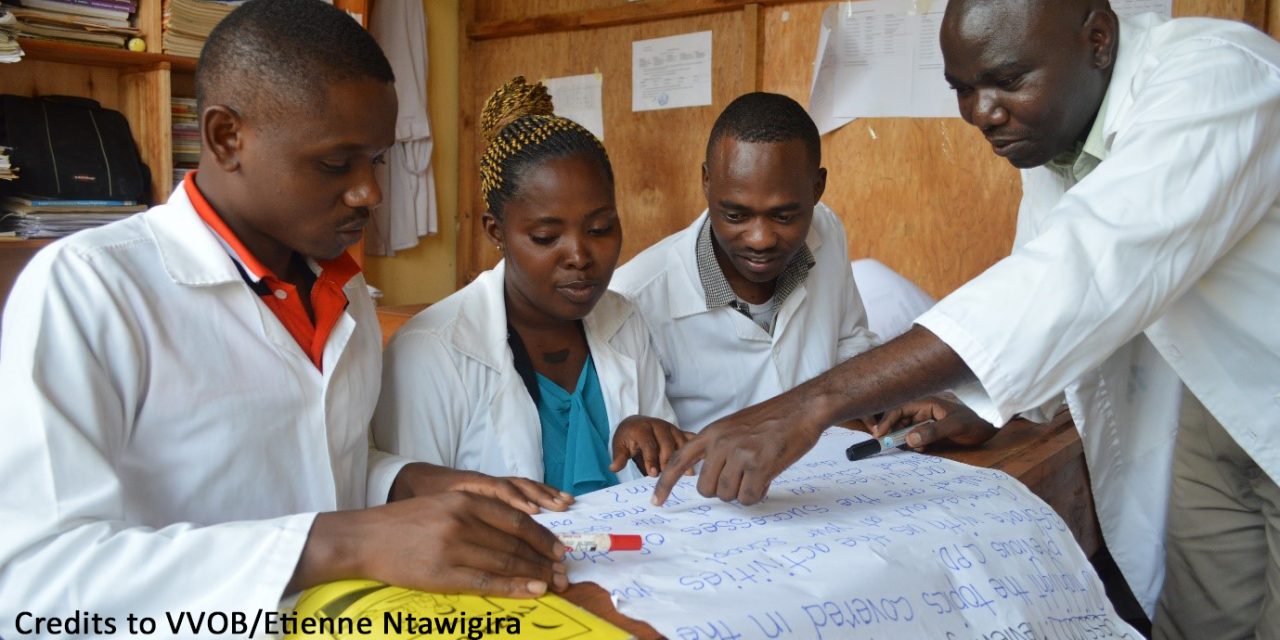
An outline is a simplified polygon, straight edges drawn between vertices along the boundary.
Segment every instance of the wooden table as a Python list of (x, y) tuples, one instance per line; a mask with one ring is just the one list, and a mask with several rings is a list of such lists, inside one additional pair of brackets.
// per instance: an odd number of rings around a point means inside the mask
[[(1039, 425), (1019, 420), (1008, 425), (981, 447), (958, 449), (933, 449), (930, 453), (963, 463), (1004, 471), (1022, 482), (1034, 493), (1050, 505), (1064, 519), (1087, 556), (1092, 556), (1101, 546), (1101, 534), (1097, 521), (1080, 439), (1068, 413), (1064, 411), (1048, 424)], [(619, 614), (613, 606), (606, 591), (594, 583), (578, 583), (571, 586), (565, 597), (644, 640), (656, 639), (661, 637), (651, 626)], [(385, 343), (404, 322), (427, 306), (422, 304), (378, 308)]]
[(385, 306), (377, 308), (377, 314), (382, 333), (383, 344), (384, 348), (394, 334), (402, 325), (419, 312), (426, 308), (429, 304), (408, 304), (410, 305)]
[[(1063, 412), (1048, 424), (1039, 425), (1024, 421), (1016, 421), (1007, 426), (983, 446), (969, 449), (935, 450), (929, 452), (956, 461), (1003, 471), (1020, 480), (1034, 493), (1053, 507), (1066, 522), (1087, 556), (1091, 556), (1101, 547), (1101, 536), (1096, 517), (1080, 439), (1068, 413)], [(571, 585), (564, 597), (636, 636), (639, 640), (655, 640), (663, 637), (649, 625), (622, 615), (613, 606), (606, 591), (594, 583), (585, 582)]]
[(40, 239), (36, 240), (24, 240), (9, 238), (0, 238), (0, 310), (4, 307), (8, 295), (17, 277), (28, 261), (42, 248), (52, 243), (53, 240)]

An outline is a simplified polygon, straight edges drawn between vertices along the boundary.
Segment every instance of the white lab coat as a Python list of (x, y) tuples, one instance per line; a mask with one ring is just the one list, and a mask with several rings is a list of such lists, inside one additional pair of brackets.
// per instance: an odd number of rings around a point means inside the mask
[[(386, 350), (382, 393), (372, 425), (379, 448), (422, 461), (499, 476), (517, 476), (543, 481), (544, 475), (540, 421), (537, 409), (515, 367), (507, 336), (507, 318), (503, 289), (505, 262), (501, 262), (461, 290), (413, 317), (398, 331)], [(624, 298), (608, 291), (583, 321), (587, 340), (603, 393), (611, 439), (620, 421), (637, 414), (675, 421), (664, 393), (662, 373), (642, 320)], [(618, 476), (621, 481), (642, 477), (630, 462)]]
[(5, 427), (0, 466), (0, 635), (16, 638), (15, 615), (21, 611), (65, 616), (79, 610), (117, 617), (185, 611), (274, 611), (294, 570), (316, 512), (358, 508), (382, 502), (403, 461), (369, 450), (367, 425), (379, 394), (380, 332), (363, 278), (357, 275), (344, 287), (350, 305), (332, 332), (324, 352), (324, 372), (317, 369), (279, 321), (242, 280), (226, 250), (193, 209), (181, 185), (167, 203), (119, 223), (77, 234), (40, 251), (19, 277), (6, 307), (0, 350), (0, 423)]
[(887, 341), (908, 331), (914, 324), (914, 320), (934, 305), (937, 301), (917, 285), (877, 260), (869, 258), (852, 261), (851, 270), (868, 318), (868, 328), (882, 341)]
[(427, 26), (423, 2), (415, 1), (378, 2), (373, 8), (369, 30), (384, 51), (394, 72), (398, 107), (395, 144), (387, 150), (385, 163), (377, 167), (375, 173), (384, 194), (383, 204), (371, 210), (373, 218), (367, 228), (366, 254), (388, 256), (417, 245), (421, 236), (438, 233), (438, 216), (434, 176), (431, 163), (434, 143), (430, 125), (427, 100)]
[(728, 306), (708, 310), (697, 266), (696, 250), (698, 235), (707, 217), (706, 211), (689, 226), (643, 251), (616, 272), (611, 287), (631, 300), (642, 313), (652, 333), (667, 380), (667, 393), (682, 429), (697, 431), (719, 418), (775, 396), (874, 346), (878, 340), (867, 328), (866, 315), (850, 269), (843, 226), (828, 206), (818, 203), (806, 242), (816, 260), (805, 281), (786, 298), (777, 313), (772, 336), (748, 317)]
[(1240, 23), (1203, 19), (1165, 20), (1150, 14), (1122, 21), (1119, 53), (1102, 118), (1105, 160), (1074, 187), (1046, 168), (1024, 170), (1018, 236), (1013, 254), (953, 293), (917, 320), (958, 352), (980, 381), (957, 391), (966, 403), (997, 425), (1063, 391), (1083, 439), (1104, 539), (1139, 600), (1151, 614), (1163, 579), (1162, 544), (1181, 380), (1274, 480), (1280, 475), (1280, 291), (1280, 43)]

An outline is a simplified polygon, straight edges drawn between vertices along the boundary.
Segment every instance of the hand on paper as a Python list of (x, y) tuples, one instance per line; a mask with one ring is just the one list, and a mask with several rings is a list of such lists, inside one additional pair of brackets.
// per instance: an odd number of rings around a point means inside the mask
[(826, 425), (812, 423), (812, 413), (805, 410), (803, 395), (784, 394), (726, 417), (708, 426), (678, 451), (667, 463), (655, 488), (653, 503), (658, 506), (664, 502), (680, 477), (705, 457), (697, 488), (701, 495), (728, 501), (736, 500), (745, 505), (754, 504), (763, 499), (770, 483), (775, 477), (813, 447)]
[[(633, 461), (641, 472), (650, 477), (656, 477), (664, 468), (671, 456), (696, 434), (680, 430), (674, 425), (664, 420), (645, 416), (632, 416), (622, 421), (615, 432), (612, 441), (613, 459), (609, 469), (615, 473), (621, 471), (629, 460)], [(692, 474), (692, 468), (687, 473)]]
[(874, 437), (881, 437), (893, 430), (902, 428), (914, 423), (930, 420), (935, 422), (918, 426), (907, 435), (907, 444), (916, 451), (923, 451), (933, 444), (947, 444), (961, 446), (974, 446), (982, 444), (994, 436), (998, 430), (960, 402), (940, 397), (931, 397), (917, 401), (909, 402), (896, 409), (886, 412), (871, 432)]
[(439, 593), (464, 593), (510, 597), (538, 597), (550, 588), (560, 592), (568, 587), (563, 547), (552, 533), (524, 513), (496, 500), (458, 490), (401, 500), (366, 510), (324, 513), (317, 515), (289, 588), (296, 590), (339, 579), (360, 578), (376, 580), (393, 585)]
[(410, 463), (403, 468), (394, 481), (389, 499), (393, 501), (418, 496), (430, 495), (448, 491), (462, 491), (497, 499), (528, 514), (536, 514), (542, 509), (560, 512), (567, 510), (574, 500), (573, 496), (542, 483), (520, 477), (497, 477), (473, 471), (462, 471), (426, 463)]
[(704, 462), (697, 485), (700, 495), (751, 504), (761, 501), (774, 478), (810, 450), (828, 425), (867, 415), (974, 380), (972, 371), (952, 349), (919, 324), (894, 340), (850, 359), (819, 376), (775, 398), (747, 408), (711, 424), (676, 453), (663, 470), (655, 488), (652, 501), (656, 506), (664, 503), (681, 475), (700, 460)]

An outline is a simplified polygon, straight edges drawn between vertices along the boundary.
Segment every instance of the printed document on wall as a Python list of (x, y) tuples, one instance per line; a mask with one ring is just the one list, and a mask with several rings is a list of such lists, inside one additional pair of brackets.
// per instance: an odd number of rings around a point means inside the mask
[(1117, 15), (1124, 17), (1150, 12), (1156, 13), (1164, 17), (1172, 17), (1172, 0), (1111, 0), (1111, 6)]
[(603, 142), (604, 136), (602, 96), (602, 75), (597, 73), (546, 79), (542, 81), (552, 98), (555, 114), (569, 119), (581, 125)]
[(845, 2), (830, 8), (823, 27), (830, 30), (824, 49), (819, 50), (809, 108), (829, 131), (856, 117), (959, 117), (956, 101), (944, 78), (942, 57), (938, 38), (942, 17), (946, 7), (946, 0), (871, 0), (859, 2)]
[(838, 5), (831, 5), (824, 12), (819, 34), (814, 64), (808, 113), (814, 121), (822, 136), (852, 121), (853, 117), (839, 116), (835, 114), (836, 102), (835, 90), (837, 65), (830, 63), (824, 64), (824, 61), (834, 61), (836, 57), (835, 49), (837, 45), (836, 40), (831, 37), (838, 14)]
[(632, 42), (633, 65), (632, 70), (632, 111), (641, 111), (712, 105), (712, 31), (704, 31), (661, 38)]

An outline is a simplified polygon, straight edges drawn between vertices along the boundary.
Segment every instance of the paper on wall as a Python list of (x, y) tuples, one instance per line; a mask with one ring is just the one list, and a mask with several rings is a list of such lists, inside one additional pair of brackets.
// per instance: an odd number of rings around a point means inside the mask
[(852, 121), (854, 117), (837, 116), (835, 112), (836, 100), (836, 73), (837, 65), (823, 61), (834, 61), (836, 57), (835, 42), (831, 37), (837, 17), (838, 6), (833, 4), (824, 10), (815, 58), (808, 111), (819, 131), (820, 135), (824, 135)]
[[(870, 0), (834, 4), (825, 10), (819, 33), (809, 111), (823, 135), (859, 117), (955, 117), (959, 115), (956, 99), (945, 80), (939, 37), (941, 21), (947, 5), (946, 0)], [(1167, 17), (1172, 13), (1172, 0), (1113, 0), (1112, 7), (1122, 17), (1151, 11)]]
[(956, 101), (943, 76), (943, 63), (938, 37), (946, 0), (922, 2), (915, 0), (869, 0), (860, 2), (846, 2), (827, 8), (818, 40), (822, 44), (815, 63), (815, 79), (810, 98), (810, 112), (824, 134), (858, 117), (957, 117), (958, 111)]
[(546, 79), (542, 80), (552, 98), (556, 114), (574, 121), (581, 125), (603, 142), (604, 138), (602, 95), (602, 75), (598, 73), (586, 74)]
[(994, 638), (1141, 638), (1113, 610), (1098, 578), (1063, 521), (1050, 507), (1004, 473), (902, 451), (854, 462), (845, 460), (844, 448), (867, 437), (841, 428), (826, 432), (816, 448), (774, 482), (764, 503), (747, 507), (698, 496), (695, 478), (682, 479), (663, 508), (649, 505), (654, 480), (640, 479), (581, 497), (568, 513), (543, 513), (535, 517), (556, 532), (643, 533), (646, 546), (642, 552), (572, 553), (568, 559), (571, 581), (594, 581), (608, 590), (622, 613), (648, 622), (667, 637), (685, 639), (751, 639)]
[(712, 31), (705, 31), (661, 38), (632, 42), (632, 111), (643, 111), (707, 105), (712, 104)]
[(1172, 13), (1172, 0), (1111, 0), (1111, 5), (1116, 14), (1120, 16), (1132, 16), (1140, 13), (1153, 12), (1165, 17), (1171, 17)]

